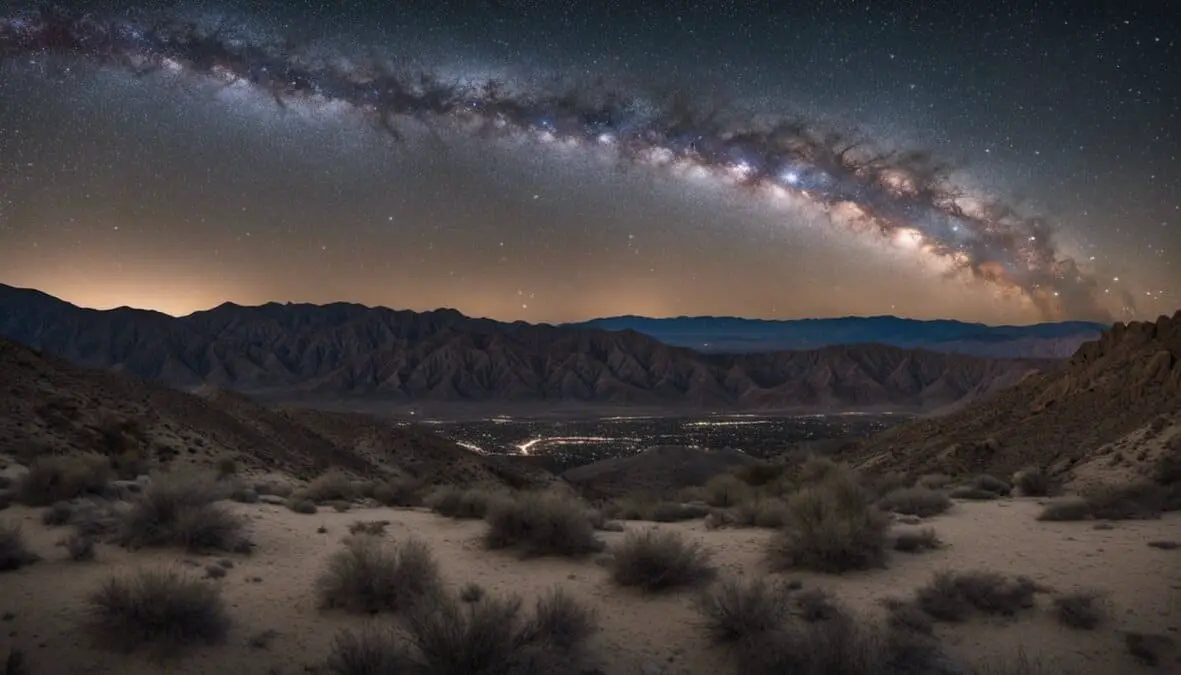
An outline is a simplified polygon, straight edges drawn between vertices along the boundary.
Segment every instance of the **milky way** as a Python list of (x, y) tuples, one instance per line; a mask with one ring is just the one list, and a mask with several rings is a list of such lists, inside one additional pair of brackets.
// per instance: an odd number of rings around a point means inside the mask
[(373, 122), (398, 139), (408, 121), (438, 128), (462, 128), (477, 134), (526, 137), (536, 142), (610, 151), (622, 164), (660, 167), (679, 174), (699, 174), (760, 199), (822, 208), (832, 226), (875, 235), (883, 242), (906, 247), (949, 275), (966, 272), (987, 283), (1022, 295), (1046, 317), (1074, 316), (1103, 317), (1096, 280), (1057, 248), (1049, 220), (1023, 214), (1004, 202), (956, 185), (949, 178), (951, 167), (923, 151), (882, 151), (872, 140), (839, 133), (799, 116), (754, 119), (729, 109), (704, 109), (687, 96), (625, 90), (606, 81), (548, 86), (507, 80), (446, 78), (437, 74), (389, 68), (376, 59), (360, 61), (282, 41), (262, 41), (235, 27), (165, 19), (108, 20), (61, 12), (45, 11), (0, 19), (0, 59), (42, 55), (79, 59), (136, 73), (173, 72), (268, 92), (278, 108), (300, 102), (336, 103)]

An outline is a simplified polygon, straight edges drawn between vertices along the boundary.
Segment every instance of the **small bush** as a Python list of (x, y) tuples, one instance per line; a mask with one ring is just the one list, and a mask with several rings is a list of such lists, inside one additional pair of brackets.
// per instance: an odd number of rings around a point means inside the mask
[(947, 495), (942, 492), (919, 487), (913, 487), (893, 490), (885, 495), (878, 503), (878, 507), (885, 511), (922, 517), (930, 517), (946, 511), (953, 505)]
[(585, 506), (576, 501), (553, 495), (532, 493), (520, 495), (516, 498), (499, 500), (492, 505), (487, 515), (487, 529), (484, 540), (488, 549), (514, 548), (528, 555), (554, 555), (576, 557), (602, 551), (605, 545), (596, 536)]
[(1034, 594), (1042, 590), (1036, 583), (1025, 577), (1010, 578), (998, 573), (981, 571), (959, 573), (938, 572), (929, 584), (916, 591), (916, 601), (919, 607), (933, 618), (944, 621), (956, 622), (964, 620), (974, 609), (984, 613), (1010, 616), (1022, 609), (1032, 607), (1034, 603)]
[(1166, 491), (1161, 486), (1145, 481), (1113, 486), (1099, 486), (1084, 492), (1083, 497), (1091, 507), (1091, 515), (1098, 519), (1117, 520), (1152, 519), (1160, 516), (1166, 509)]
[(1165, 659), (1165, 655), (1176, 643), (1175, 639), (1166, 634), (1159, 634), (1132, 632), (1128, 632), (1124, 634), (1126, 648), (1129, 654), (1142, 664), (1152, 667), (1159, 665)]
[(0, 525), (0, 572), (16, 570), (24, 566), (31, 564), (40, 560), (40, 556), (33, 553), (27, 548), (20, 525)]
[(959, 499), (981, 501), (993, 500), (998, 499), (1000, 495), (995, 492), (971, 486), (962, 486), (953, 489), (949, 494), (950, 498)]
[(419, 481), (411, 479), (393, 479), (375, 484), (373, 490), (373, 498), (385, 506), (410, 507), (421, 506), (424, 502), (423, 484)]
[(391, 544), (373, 537), (363, 536), (345, 539), (343, 550), (336, 551), (329, 559), (327, 568), (318, 579), (318, 592), (322, 607), (361, 613), (396, 612), (404, 609), (417, 600), (440, 597), (443, 592), (442, 580), (438, 565), (426, 544), (417, 539), (409, 539)]
[(721, 474), (712, 478), (704, 485), (703, 498), (708, 505), (720, 508), (728, 508), (753, 498), (753, 491), (750, 486), (732, 474)]
[(351, 478), (341, 470), (330, 470), (311, 481), (303, 492), (305, 497), (316, 503), (320, 503), (337, 500), (342, 501), (350, 501), (356, 497), (355, 487)]
[(260, 495), (271, 495), (286, 498), (292, 495), (294, 489), (289, 483), (274, 481), (262, 481), (254, 484), (253, 488), (256, 493)]
[(92, 626), (104, 643), (129, 651), (145, 643), (154, 643), (166, 649), (197, 643), (215, 644), (225, 641), (231, 621), (217, 588), (172, 572), (144, 571), (131, 578), (112, 578), (89, 598)]
[(259, 494), (252, 488), (240, 483), (235, 483), (231, 489), (230, 495), (230, 499), (236, 502), (250, 504), (258, 503), (261, 500)]
[(36, 458), (31, 462), (28, 472), (22, 477), (16, 490), (18, 501), (30, 506), (45, 506), (61, 501), (67, 501), (86, 494), (101, 494), (111, 480), (112, 474), (110, 462), (106, 457), (94, 453), (74, 456), (45, 456)]
[(889, 518), (870, 504), (870, 496), (851, 475), (838, 475), (826, 482), (806, 487), (788, 500), (788, 523), (768, 543), (768, 554), (772, 566), (778, 569), (799, 567), (821, 572), (840, 572), (877, 566), (884, 560)]
[(1039, 467), (1028, 467), (1018, 472), (1014, 477), (1014, 482), (1023, 496), (1044, 497), (1050, 494), (1056, 488), (1047, 471)]
[(924, 528), (923, 530), (903, 532), (896, 535), (894, 545), (895, 551), (910, 553), (917, 553), (940, 548), (942, 544), (934, 528)]
[(765, 579), (743, 580), (733, 577), (726, 577), (714, 588), (702, 593), (696, 602), (697, 611), (704, 617), (706, 630), (715, 643), (731, 643), (763, 635), (778, 628), (788, 617), (792, 609), (790, 590), (784, 586), (768, 584)]
[(915, 602), (894, 598), (886, 598), (881, 602), (887, 611), (887, 625), (893, 629), (906, 631), (921, 634), (933, 634), (933, 624), (929, 615), (922, 610)]
[(1101, 594), (1095, 591), (1083, 591), (1057, 597), (1053, 601), (1055, 612), (1059, 622), (1066, 626), (1077, 629), (1090, 630), (1097, 628), (1104, 621), (1105, 615)]
[(472, 582), (465, 585), (461, 591), (459, 596), (461, 601), (469, 603), (480, 601), (485, 595), (484, 588), (475, 582)]
[(1092, 514), (1092, 508), (1088, 501), (1080, 497), (1068, 497), (1054, 500), (1046, 504), (1038, 518), (1039, 521), (1080, 521), (1090, 518)]
[(613, 580), (621, 586), (638, 587), (647, 592), (654, 592), (681, 587), (696, 585), (712, 579), (716, 570), (710, 565), (710, 554), (697, 542), (689, 543), (677, 532), (652, 529), (637, 533), (629, 533), (622, 542), (612, 548), (613, 556), (609, 563)]
[(217, 460), (215, 465), (217, 476), (219, 480), (223, 480), (236, 474), (238, 470), (237, 462), (231, 457), (222, 457)]
[(350, 534), (357, 535), (365, 534), (363, 535), (379, 536), (383, 535), (390, 521), (386, 520), (363, 521), (359, 520), (353, 522), (349, 527)]
[(824, 621), (837, 617), (843, 611), (835, 601), (830, 591), (820, 588), (812, 588), (797, 593), (792, 600), (796, 615), (801, 619), (808, 622)]
[(73, 508), (70, 502), (66, 501), (57, 501), (42, 513), (42, 523), (47, 526), (59, 526), (67, 524), (71, 519), (73, 515)]
[(852, 471), (847, 465), (838, 463), (826, 457), (814, 455), (809, 455), (800, 466), (797, 472), (798, 480), (804, 485), (823, 483)]
[(1009, 483), (988, 474), (982, 474), (976, 476), (969, 482), (969, 486), (981, 490), (988, 491), (1000, 496), (1006, 496), (1010, 494), (1012, 489)]
[(287, 502), (287, 505), (290, 510), (296, 513), (307, 515), (311, 515), (318, 512), (318, 506), (312, 501), (308, 499), (292, 499)]
[(927, 474), (919, 477), (915, 484), (918, 487), (933, 490), (937, 490), (945, 488), (951, 485), (955, 481), (951, 476), (944, 474)]
[(490, 505), (496, 498), (493, 494), (487, 491), (478, 489), (464, 489), (448, 486), (439, 488), (425, 499), (425, 505), (437, 514), (447, 517), (458, 519), (482, 519), (487, 515)]
[(706, 517), (709, 513), (709, 509), (699, 505), (673, 502), (659, 502), (651, 506), (640, 520), (645, 520), (664, 523), (678, 522)]
[(218, 488), (209, 478), (199, 476), (159, 478), (138, 497), (121, 517), (117, 540), (121, 545), (132, 548), (180, 545), (192, 551), (250, 552), (250, 541), (243, 533), (245, 522), (214, 502), (221, 495)]
[(62, 540), (59, 544), (66, 548), (68, 554), (71, 560), (76, 561), (90, 561), (94, 560), (96, 556), (95, 549), (95, 541), (92, 537), (75, 533)]
[(760, 487), (771, 484), (781, 479), (786, 474), (787, 466), (781, 463), (758, 463), (737, 468), (733, 473), (737, 478), (752, 487)]

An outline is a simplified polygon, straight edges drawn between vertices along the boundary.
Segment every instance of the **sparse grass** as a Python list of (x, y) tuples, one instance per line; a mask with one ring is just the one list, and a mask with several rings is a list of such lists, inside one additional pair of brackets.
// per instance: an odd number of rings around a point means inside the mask
[(878, 501), (878, 507), (883, 510), (906, 515), (912, 515), (926, 518), (945, 512), (952, 506), (952, 502), (944, 492), (918, 487), (896, 489), (888, 493)]
[(337, 608), (360, 613), (395, 612), (403, 610), (419, 599), (440, 597), (443, 593), (442, 579), (436, 561), (427, 545), (418, 539), (407, 539), (392, 544), (373, 537), (347, 537), (342, 548), (329, 558), (328, 565), (317, 581), (318, 590), (321, 606), (325, 608)]
[(311, 481), (304, 490), (304, 497), (316, 503), (338, 500), (343, 501), (350, 501), (356, 497), (354, 482), (341, 470), (330, 470)]
[(476, 489), (463, 489), (451, 486), (439, 487), (427, 497), (424, 504), (434, 512), (449, 518), (462, 519), (483, 519), (487, 514), (492, 503), (497, 500), (498, 496), (486, 490)]
[(570, 668), (585, 641), (596, 629), (595, 616), (558, 589), (539, 599), (531, 615), (524, 615), (519, 597), (491, 597), (477, 603), (460, 603), (454, 598), (447, 598), (428, 606), (418, 606), (407, 618), (407, 636), (403, 639), (391, 631), (368, 630), (359, 634), (347, 631), (337, 635), (326, 669), (335, 675), (364, 675), (411, 672), (445, 675), (508, 675), (576, 671)]
[(40, 557), (28, 549), (20, 525), (4, 524), (0, 526), (0, 572), (12, 571), (39, 561)]
[(778, 569), (801, 568), (822, 572), (840, 572), (877, 566), (884, 560), (889, 518), (870, 503), (870, 495), (851, 474), (835, 474), (828, 481), (806, 487), (788, 500), (788, 523), (768, 542), (768, 556), (772, 566)]
[(97, 453), (67, 456), (44, 456), (35, 458), (30, 464), (28, 472), (21, 478), (17, 487), (17, 500), (29, 506), (46, 506), (56, 502), (69, 500), (87, 494), (101, 494), (113, 476), (109, 459)]
[(487, 530), (484, 538), (485, 546), (492, 550), (510, 548), (516, 549), (527, 555), (553, 555), (577, 557), (602, 551), (605, 545), (596, 536), (585, 506), (577, 501), (550, 494), (524, 493), (515, 498), (496, 500), (487, 513)]
[(88, 561), (92, 561), (96, 558), (95, 541), (93, 537), (82, 534), (74, 533), (60, 541), (59, 545), (65, 548), (70, 559), (77, 562)]
[(181, 546), (191, 551), (221, 551), (247, 553), (252, 549), (250, 541), (244, 534), (244, 520), (215, 502), (220, 496), (219, 487), (206, 476), (171, 476), (158, 478), (142, 494), (138, 495), (128, 510), (121, 515), (117, 542), (130, 548), (169, 546)]
[(1086, 499), (1079, 497), (1072, 496), (1053, 500), (1046, 504), (1037, 519), (1041, 521), (1080, 521), (1090, 518), (1092, 514), (1092, 507)]
[(386, 528), (389, 524), (389, 520), (383, 520), (363, 521), (359, 520), (353, 522), (349, 527), (350, 534), (357, 535), (361, 535), (382, 536), (385, 532)]
[(172, 572), (142, 571), (132, 577), (110, 579), (96, 592), (90, 596), (91, 624), (103, 643), (129, 652), (146, 643), (158, 645), (162, 651), (196, 643), (217, 644), (226, 638), (231, 621), (217, 587)]
[(1055, 597), (1053, 601), (1055, 613), (1060, 623), (1066, 626), (1077, 629), (1090, 630), (1097, 628), (1104, 620), (1106, 615), (1101, 593), (1091, 590), (1086, 590)]
[(983, 571), (958, 572), (938, 572), (929, 584), (917, 590), (915, 596), (918, 606), (929, 615), (937, 620), (953, 622), (963, 621), (975, 610), (987, 614), (1009, 616), (1034, 605), (1034, 595), (1044, 589), (1026, 577), (1008, 577), (998, 573)]
[(1040, 467), (1032, 466), (1023, 469), (1015, 474), (1014, 479), (1015, 484), (1023, 496), (1044, 497), (1055, 491), (1056, 486), (1046, 470)]
[(460, 600), (467, 603), (478, 602), (485, 596), (485, 591), (483, 587), (473, 581), (464, 586), (459, 595)]
[(710, 554), (697, 542), (688, 543), (681, 534), (670, 530), (649, 529), (645, 531), (629, 533), (622, 542), (612, 548), (612, 557), (609, 563), (613, 580), (621, 586), (638, 587), (647, 592), (655, 592), (704, 583), (714, 577), (715, 570), (710, 563)]
[(1000, 495), (995, 492), (971, 486), (959, 486), (950, 491), (949, 496), (955, 499), (959, 499), (979, 501), (985, 501), (998, 499)]
[(697, 600), (696, 607), (704, 619), (706, 631), (714, 642), (721, 644), (737, 642), (763, 635), (778, 628), (787, 618), (791, 611), (791, 592), (786, 586), (768, 583), (765, 578), (746, 580), (735, 577), (727, 577), (714, 587), (702, 593)]
[(907, 553), (918, 553), (940, 548), (942, 543), (933, 527), (919, 530), (902, 532), (896, 535), (894, 542), (894, 550)]

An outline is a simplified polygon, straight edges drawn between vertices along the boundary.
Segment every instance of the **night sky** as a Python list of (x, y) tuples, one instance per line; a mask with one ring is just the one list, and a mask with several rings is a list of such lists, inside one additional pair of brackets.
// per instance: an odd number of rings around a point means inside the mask
[(496, 319), (556, 322), (610, 315), (734, 315), (770, 318), (889, 314), (1012, 323), (1065, 319), (1151, 318), (1181, 308), (1181, 6), (1174, 2), (718, 2), (676, 3), (535, 1), (369, 3), (325, 0), (260, 11), (242, 3), (188, 3), (164, 10), (117, 3), (84, 3), (90, 14), (0, 8), (0, 283), (38, 288), (86, 307), (135, 306), (182, 314), (229, 302), (346, 301), (420, 310), (446, 307)]

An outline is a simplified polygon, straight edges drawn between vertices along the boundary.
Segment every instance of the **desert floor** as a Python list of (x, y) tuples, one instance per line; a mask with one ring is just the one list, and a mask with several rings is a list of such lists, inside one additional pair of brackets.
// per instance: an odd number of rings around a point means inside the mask
[[(95, 562), (71, 562), (55, 543), (69, 530), (42, 526), (39, 510), (14, 506), (0, 513), (0, 521), (19, 522), (32, 548), (46, 560), (0, 576), (0, 655), (13, 646), (27, 650), (33, 675), (65, 673), (238, 673), (242, 675), (310, 672), (325, 659), (336, 631), (372, 620), (318, 610), (313, 583), (353, 520), (390, 520), (386, 537), (418, 536), (431, 545), (449, 582), (457, 587), (475, 581), (492, 593), (518, 593), (526, 598), (558, 584), (598, 610), (601, 628), (589, 648), (608, 675), (631, 675), (658, 666), (665, 675), (732, 673), (721, 651), (706, 642), (693, 607), (691, 591), (651, 596), (613, 586), (606, 570), (592, 562), (547, 558), (523, 560), (510, 553), (483, 551), (480, 542), (482, 522), (449, 520), (421, 510), (379, 508), (300, 515), (279, 506), (232, 504), (232, 508), (249, 516), (257, 551), (251, 556), (229, 556), (236, 563), (225, 578), (206, 582), (221, 586), (235, 621), (229, 641), (220, 647), (194, 647), (163, 667), (144, 656), (116, 654), (94, 646), (79, 626), (86, 613), (86, 596), (111, 576), (146, 566), (173, 566), (201, 577), (204, 565), (225, 556), (200, 557), (173, 551), (129, 551), (101, 545)], [(809, 587), (828, 588), (853, 609), (878, 613), (878, 599), (908, 595), (938, 571), (982, 569), (1029, 576), (1057, 591), (1093, 588), (1109, 594), (1112, 620), (1095, 631), (1077, 631), (1059, 625), (1048, 609), (1049, 597), (1039, 596), (1039, 609), (1012, 619), (973, 618), (960, 625), (937, 625), (948, 652), (972, 664), (1013, 655), (1018, 649), (1052, 667), (1046, 672), (1083, 674), (1177, 672), (1175, 662), (1152, 669), (1138, 664), (1125, 650), (1122, 631), (1164, 633), (1181, 641), (1181, 551), (1148, 547), (1151, 540), (1181, 541), (1181, 512), (1159, 520), (1118, 522), (1110, 529), (1095, 529), (1092, 522), (1045, 523), (1034, 520), (1040, 508), (1035, 500), (1013, 499), (993, 502), (960, 502), (948, 513), (927, 520), (947, 545), (939, 551), (914, 555), (893, 553), (887, 569), (833, 576), (804, 573), (785, 574)], [(629, 529), (661, 527), (680, 531), (710, 547), (722, 573), (763, 575), (762, 546), (770, 532), (752, 529), (706, 530), (701, 521), (678, 524), (627, 523)], [(250, 637), (267, 630), (278, 632), (266, 650), (248, 646)], [(599, 533), (610, 545), (624, 534)]]

